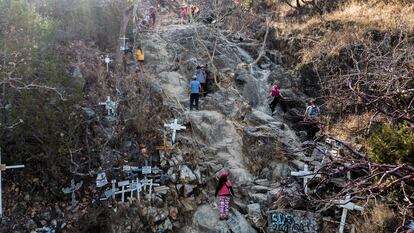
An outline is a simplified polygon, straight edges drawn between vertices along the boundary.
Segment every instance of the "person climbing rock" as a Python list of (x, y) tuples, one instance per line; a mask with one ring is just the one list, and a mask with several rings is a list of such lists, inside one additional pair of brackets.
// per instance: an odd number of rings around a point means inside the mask
[(193, 19), (194, 21), (194, 17), (198, 16), (200, 12), (200, 10), (197, 6), (193, 5), (190, 4), (190, 5), (187, 10), (188, 21), (190, 24)]
[(320, 111), (319, 107), (316, 106), (314, 100), (311, 99), (309, 102), (309, 104), (306, 109), (304, 116), (304, 121), (318, 122), (319, 120), (319, 115)]
[(321, 129), (323, 133), (323, 126), (321, 123), (319, 118), (320, 110), (318, 106), (316, 106), (314, 100), (311, 99), (305, 111), (304, 116), (304, 125), (306, 126), (307, 138), (308, 140), (312, 140), (316, 135)]
[(229, 218), (229, 212), (230, 206), (231, 196), (234, 196), (234, 192), (232, 187), (232, 183), (228, 179), (229, 173), (227, 172), (223, 172), (225, 173), (222, 173), (218, 181), (218, 185), (217, 185), (215, 193), (216, 198), (218, 194), (219, 195), (219, 199), (220, 207), (219, 206), (220, 214), (220, 220), (224, 220)]
[(185, 24), (187, 23), (189, 19), (188, 18), (188, 5), (186, 4), (181, 4), (180, 7), (180, 14), (181, 24)]
[(197, 78), (201, 85), (201, 92), (203, 97), (206, 96), (207, 92), (207, 77), (206, 73), (204, 69), (201, 68), (203, 67), (199, 65), (196, 67), (196, 71), (195, 74)]
[(138, 46), (135, 53), (136, 55), (136, 57), (138, 65), (139, 68), (142, 73), (145, 73), (144, 64), (145, 53), (144, 52), (141, 48), (142, 47)]
[(200, 82), (198, 81), (196, 76), (194, 76), (192, 81), (190, 82), (189, 87), (191, 89), (190, 100), (190, 111), (191, 109), (192, 111), (195, 106), (196, 110), (199, 110), (199, 105), (198, 107), (199, 102), (199, 98), (200, 94), (201, 86)]
[(156, 22), (156, 11), (154, 7), (152, 5), (149, 10), (150, 26), (150, 27), (154, 27)]
[(284, 98), (280, 91), (278, 86), (277, 85), (273, 85), (271, 88), (271, 93), (270, 91), (269, 96), (273, 97), (273, 99), (269, 106), (271, 110), (272, 114), (272, 116), (274, 112), (276, 107), (280, 100), (282, 100)]

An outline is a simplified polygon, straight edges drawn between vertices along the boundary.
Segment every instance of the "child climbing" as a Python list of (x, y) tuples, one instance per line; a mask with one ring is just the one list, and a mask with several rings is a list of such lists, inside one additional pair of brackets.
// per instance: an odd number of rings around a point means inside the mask
[(190, 82), (189, 87), (191, 89), (190, 100), (190, 110), (192, 110), (195, 106), (196, 110), (199, 110), (199, 105), (198, 107), (200, 93), (201, 85), (199, 81), (198, 81), (196, 76), (194, 76), (192, 81)]
[(234, 196), (234, 192), (232, 187), (232, 183), (228, 179), (229, 173), (227, 172), (223, 172), (225, 173), (222, 173), (219, 179), (217, 187), (216, 186), (215, 196), (216, 198), (219, 194), (220, 212), (220, 220), (224, 220), (229, 218), (229, 212), (230, 206), (231, 196)]
[(204, 69), (201, 68), (203, 67), (199, 65), (196, 67), (196, 71), (195, 74), (197, 78), (197, 81), (199, 81), (201, 85), (201, 92), (203, 97), (206, 96), (207, 92), (207, 77), (206, 73)]
[(307, 138), (308, 140), (312, 140), (316, 135), (319, 131), (323, 132), (323, 126), (321, 123), (319, 118), (320, 110), (318, 106), (316, 106), (314, 100), (311, 99), (305, 111), (304, 116), (304, 122), (306, 127), (305, 131), (307, 132)]
[(316, 106), (314, 100), (311, 99), (309, 102), (309, 104), (306, 109), (304, 116), (304, 120), (305, 122), (307, 121), (318, 122), (319, 120), (319, 115), (320, 111), (319, 107)]
[(269, 104), (270, 110), (271, 108), (272, 116), (274, 112), (276, 107), (280, 100), (282, 100), (284, 98), (280, 91), (278, 86), (277, 85), (273, 85), (271, 88), (271, 93), (270, 91), (269, 96), (272, 96), (273, 98), (272, 102)]
[(141, 48), (142, 47), (138, 46), (135, 53), (136, 55), (136, 57), (139, 69), (140, 69), (141, 73), (145, 73), (144, 64), (145, 53), (144, 52)]

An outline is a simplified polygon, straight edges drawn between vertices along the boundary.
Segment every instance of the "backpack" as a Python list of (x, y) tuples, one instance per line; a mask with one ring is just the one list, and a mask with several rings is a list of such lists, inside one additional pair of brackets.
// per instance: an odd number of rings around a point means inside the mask
[(310, 106), (309, 112), (309, 116), (312, 118), (314, 118), (318, 116), (320, 112), (319, 108), (316, 106)]

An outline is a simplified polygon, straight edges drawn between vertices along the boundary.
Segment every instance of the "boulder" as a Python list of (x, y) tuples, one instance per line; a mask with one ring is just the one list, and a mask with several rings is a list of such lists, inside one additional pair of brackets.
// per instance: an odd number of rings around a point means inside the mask
[(276, 210), (268, 212), (268, 222), (269, 224), (267, 232), (272, 233), (277, 233), (281, 232), (292, 233), (296, 232), (307, 233), (316, 233), (321, 232), (321, 225), (322, 219), (320, 215), (315, 213), (305, 211), (295, 210), (290, 210), (292, 209), (286, 210), (282, 209), (280, 210)]
[(214, 209), (208, 205), (203, 205), (199, 206), (193, 217), (193, 225), (199, 233), (215, 233), (223, 231), (225, 232), (242, 233), (256, 233), (256, 231), (238, 211), (232, 208), (229, 220), (225, 221), (219, 221), (218, 209)]
[(191, 169), (186, 165), (181, 165), (180, 168), (180, 179), (182, 182), (186, 182), (186, 183), (195, 181), (197, 178)]

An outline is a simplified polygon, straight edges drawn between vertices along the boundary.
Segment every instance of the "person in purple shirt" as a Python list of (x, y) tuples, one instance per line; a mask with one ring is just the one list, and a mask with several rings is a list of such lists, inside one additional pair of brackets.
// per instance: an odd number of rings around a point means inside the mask
[(198, 81), (196, 76), (194, 76), (192, 81), (190, 82), (189, 87), (191, 89), (190, 100), (190, 110), (192, 110), (194, 106), (197, 109), (195, 110), (199, 110), (198, 104), (199, 102), (200, 93), (201, 85), (199, 81)]

